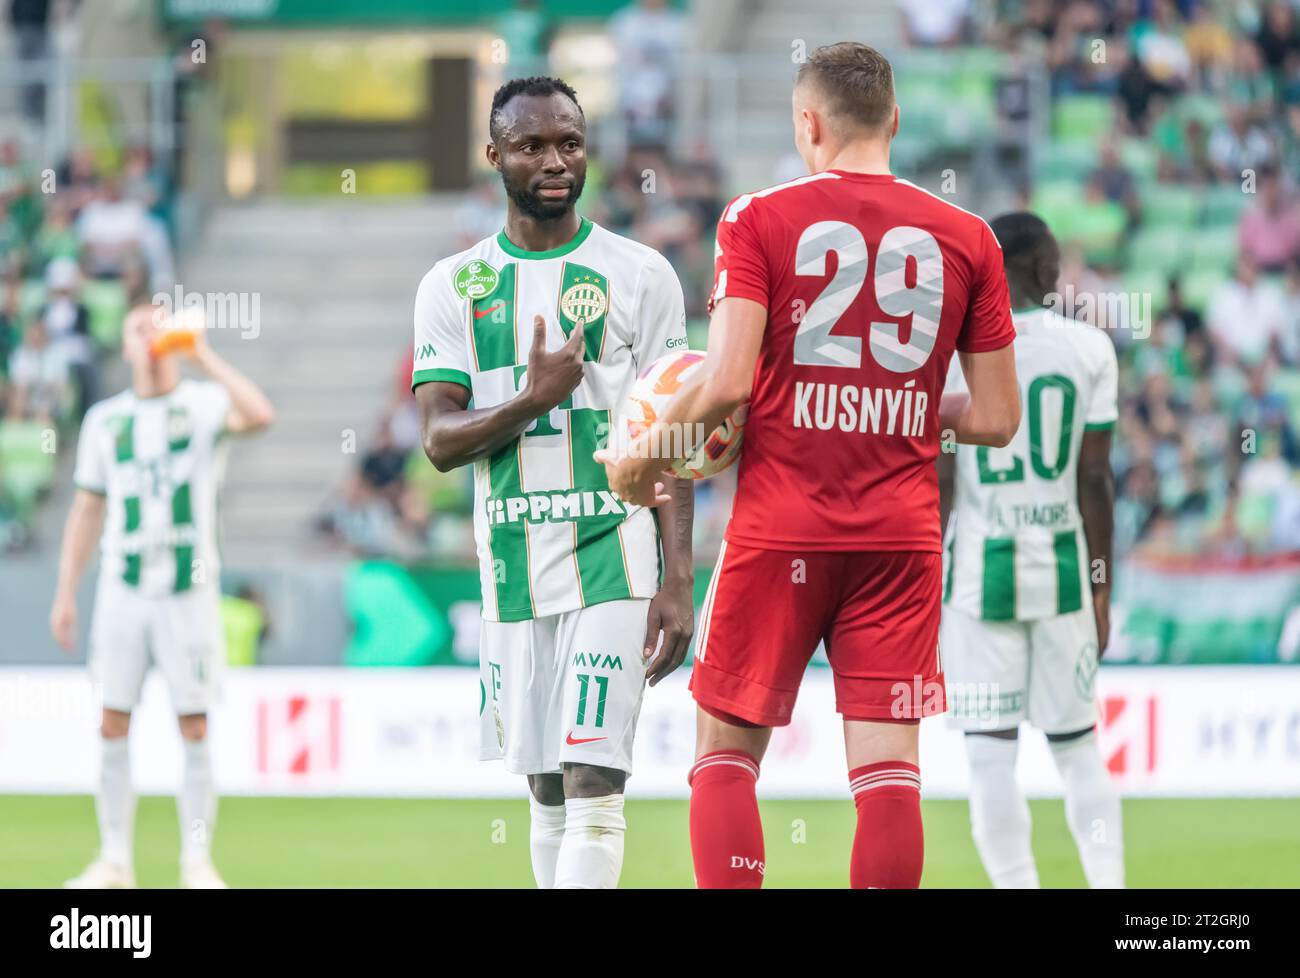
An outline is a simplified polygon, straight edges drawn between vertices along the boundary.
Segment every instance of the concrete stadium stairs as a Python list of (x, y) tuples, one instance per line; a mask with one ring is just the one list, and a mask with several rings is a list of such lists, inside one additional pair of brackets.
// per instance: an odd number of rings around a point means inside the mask
[(889, 55), (902, 48), (903, 40), (898, 10), (893, 2), (846, 3), (842, 0), (761, 0), (740, 5), (731, 28), (721, 34), (710, 28), (704, 47), (724, 50), (742, 57), (749, 65), (736, 92), (737, 144), (730, 162), (737, 187), (749, 189), (772, 184), (778, 164), (794, 152), (789, 111), (792, 80), (798, 65), (792, 61), (793, 41), (801, 40), (807, 53), (824, 44), (847, 40), (866, 42)]
[[(411, 342), (413, 298), (421, 276), (452, 247), (450, 227), (455, 200), (439, 198), (382, 202), (345, 197), (337, 201), (265, 201), (246, 206), (228, 205), (214, 213), (197, 247), (185, 258), (179, 278), (187, 293), (248, 293), (261, 299), (257, 337), (231, 329), (209, 331), (212, 346), (261, 384), (277, 407), (277, 423), (271, 431), (236, 444), (231, 451), (222, 503), (223, 557), (228, 566), (289, 562), (311, 544), (310, 522), (328, 497), (344, 480), (368, 444), (391, 392), (399, 362)], [(357, 454), (345, 454), (342, 440), (348, 429), (356, 434)]]

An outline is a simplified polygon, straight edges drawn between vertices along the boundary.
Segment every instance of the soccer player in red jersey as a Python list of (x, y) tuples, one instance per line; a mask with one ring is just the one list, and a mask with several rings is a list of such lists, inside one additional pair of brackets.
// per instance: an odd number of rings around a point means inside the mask
[[(700, 887), (759, 887), (766, 864), (754, 783), (773, 727), (789, 723), (803, 671), (824, 639), (844, 725), (849, 778), (859, 818), (849, 873), (853, 887), (917, 887), (924, 862), (917, 750), (919, 719), (945, 709), (940, 652), (941, 551), (936, 460), (942, 436), (966, 443), (1005, 446), (1020, 424), (1011, 311), (998, 243), (984, 220), (889, 173), (889, 147), (899, 123), (890, 64), (862, 43), (841, 43), (818, 49), (800, 69), (793, 96), (794, 141), (811, 175), (734, 199), (719, 220), (708, 355), (652, 430), (620, 456), (601, 451), (613, 489), (630, 502), (653, 504), (664, 459), (650, 457), (650, 446), (670, 444), (665, 431), (710, 431), (742, 403), (749, 406), (733, 511), (705, 604), (691, 684), (699, 708), (690, 823), (696, 879)], [(947, 367), (956, 349), (970, 393), (942, 396)]]

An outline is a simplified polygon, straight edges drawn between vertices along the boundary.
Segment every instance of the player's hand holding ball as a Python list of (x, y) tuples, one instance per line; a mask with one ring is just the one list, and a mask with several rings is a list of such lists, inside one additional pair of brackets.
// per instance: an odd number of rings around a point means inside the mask
[[(740, 455), (748, 406), (743, 404), (702, 440), (692, 433), (667, 430), (664, 425), (655, 426), (664, 415), (668, 404), (705, 360), (704, 352), (685, 350), (660, 357), (641, 372), (628, 396), (621, 418), (629, 443), (618, 447), (626, 450), (621, 454), (612, 447), (595, 452), (594, 459), (605, 464), (611, 488), (625, 501), (650, 506), (668, 501), (661, 483), (652, 482), (653, 477), (661, 472), (680, 478), (695, 480), (710, 478), (729, 467)], [(683, 458), (671, 457), (673, 452), (686, 452)]]

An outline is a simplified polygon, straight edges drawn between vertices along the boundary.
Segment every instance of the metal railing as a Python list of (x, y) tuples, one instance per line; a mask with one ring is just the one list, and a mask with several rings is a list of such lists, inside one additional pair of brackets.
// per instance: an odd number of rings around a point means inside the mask
[[(37, 91), (43, 111), (39, 122), (28, 121), (28, 129), (35, 129), (37, 146), (29, 148), (52, 165), (65, 159), (75, 147), (95, 149), (147, 144), (158, 161), (165, 165), (177, 145), (175, 91), (176, 75), (171, 61), (165, 58), (84, 58), (48, 57), (40, 59), (0, 61), (0, 103), (12, 103), (14, 116), (19, 116), (28, 94)], [(86, 83), (94, 83), (105, 97), (109, 116), (109, 131), (86, 127), (83, 116), (83, 97)]]

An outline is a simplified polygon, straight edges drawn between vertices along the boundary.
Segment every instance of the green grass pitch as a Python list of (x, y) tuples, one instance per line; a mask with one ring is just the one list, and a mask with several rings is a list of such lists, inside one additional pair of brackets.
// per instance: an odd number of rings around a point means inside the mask
[[(531, 887), (527, 803), (522, 800), (460, 800), (230, 798), (221, 800), (214, 859), (230, 885), (240, 887)], [(1136, 800), (1124, 802), (1128, 882), (1133, 887), (1262, 887), (1294, 885), (1300, 874), (1294, 831), (1300, 820), (1300, 799)], [(92, 800), (84, 796), (0, 796), (0, 887), (51, 887), (78, 872), (95, 851), (96, 835)], [(768, 887), (846, 887), (847, 860), (854, 827), (854, 809), (847, 800), (773, 800), (762, 804), (768, 863)], [(628, 834), (622, 885), (626, 887), (690, 887), (692, 882), (685, 801), (632, 800), (627, 806)], [(965, 801), (926, 801), (924, 807), (927, 852), (924, 887), (984, 887), (988, 885), (970, 838)], [(168, 887), (177, 884), (178, 827), (173, 799), (148, 796), (140, 800), (136, 835), (136, 871), (141, 886)], [(1034, 801), (1034, 847), (1044, 887), (1079, 887), (1084, 882), (1060, 801)]]

